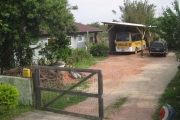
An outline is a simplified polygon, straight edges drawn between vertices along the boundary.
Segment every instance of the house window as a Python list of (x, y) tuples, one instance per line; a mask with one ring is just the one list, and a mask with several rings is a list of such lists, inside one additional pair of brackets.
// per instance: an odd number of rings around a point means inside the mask
[(82, 35), (79, 35), (78, 37), (78, 41), (82, 41)]

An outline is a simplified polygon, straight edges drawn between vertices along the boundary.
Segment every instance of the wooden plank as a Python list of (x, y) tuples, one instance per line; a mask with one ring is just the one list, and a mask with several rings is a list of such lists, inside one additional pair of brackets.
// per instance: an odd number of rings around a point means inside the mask
[(103, 98), (98, 98), (99, 108), (99, 117), (102, 118), (104, 117), (104, 111), (103, 102)]
[[(76, 84), (68, 89), (69, 91), (72, 90), (78, 86), (85, 81), (92, 77), (92, 76), (96, 74), (97, 73), (91, 73), (90, 75), (86, 77), (82, 80), (80, 81)], [(46, 107), (53, 103), (58, 99), (66, 94), (66, 92), (65, 92), (61, 94), (48, 103), (45, 105), (43, 106)]]
[[(32, 68), (34, 71), (33, 79), (34, 81), (34, 86), (36, 102), (36, 106), (37, 106), (44, 109), (45, 110), (60, 113), (77, 116), (82, 117), (99, 120), (103, 120), (104, 115), (103, 100), (102, 96), (103, 92), (103, 83), (101, 70), (87, 69), (69, 68), (64, 68), (52, 66), (35, 66)], [(99, 109), (99, 116), (93, 116), (76, 113), (75, 113), (64, 111), (59, 110), (55, 109), (47, 108), (50, 104), (54, 103), (56, 100), (65, 95), (65, 94), (69, 94), (82, 96), (93, 97), (98, 99)], [(67, 90), (54, 89), (50, 88), (40, 87), (40, 83), (39, 78), (40, 80), (40, 73), (39, 75), (40, 70), (38, 69), (53, 70), (69, 71), (82, 72), (90, 72), (91, 74), (84, 78), (75, 85), (70, 88)], [(98, 94), (88, 93), (79, 92), (73, 91), (72, 90), (77, 87), (84, 82), (90, 78), (94, 75), (96, 75), (94, 74), (98, 73)], [(45, 91), (60, 92), (61, 94), (51, 101), (42, 107), (42, 103), (41, 92), (43, 90)]]
[(100, 71), (101, 70), (91, 69), (87, 69), (73, 68), (67, 68), (63, 67), (49, 66), (33, 66), (34, 69), (38, 69), (51, 70), (56, 70), (69, 71), (82, 72), (87, 72), (94, 73), (95, 72), (96, 73)]
[(103, 83), (102, 74), (100, 70), (98, 73), (98, 94), (99, 96), (98, 101), (99, 105), (98, 103), (99, 107), (99, 117), (103, 119), (104, 115), (104, 111), (103, 102), (102, 94), (103, 96)]
[(101, 95), (103, 94), (103, 81), (102, 78), (103, 80), (102, 76), (101, 69), (98, 73), (98, 94)]
[(35, 97), (35, 101), (36, 107), (41, 107), (42, 105), (41, 92), (39, 88), (40, 87), (40, 83), (39, 78), (40, 78), (39, 69), (34, 69), (34, 74), (33, 72), (34, 76), (33, 74), (34, 79), (33, 77), (34, 85), (34, 89)]
[(51, 88), (39, 87), (40, 90), (49, 91), (53, 92), (57, 92), (69, 94), (76, 95), (89, 97), (93, 97), (97, 98), (100, 96), (98, 94), (88, 93), (78, 92), (66, 90), (56, 89)]

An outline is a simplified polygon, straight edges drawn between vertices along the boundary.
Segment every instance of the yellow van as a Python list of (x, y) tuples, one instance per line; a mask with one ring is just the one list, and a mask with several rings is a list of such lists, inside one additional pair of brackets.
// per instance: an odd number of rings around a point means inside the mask
[(132, 33), (128, 32), (125, 32), (121, 33), (117, 33), (116, 36), (115, 44), (116, 52), (132, 52), (136, 54), (139, 51), (146, 49), (146, 44), (145, 40), (142, 39), (142, 35), (139, 33)]

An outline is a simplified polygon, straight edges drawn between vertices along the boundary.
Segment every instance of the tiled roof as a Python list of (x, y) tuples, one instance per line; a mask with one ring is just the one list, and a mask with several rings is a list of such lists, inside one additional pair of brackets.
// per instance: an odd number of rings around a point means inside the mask
[[(97, 28), (95, 28), (91, 26), (85, 25), (80, 23), (74, 22), (74, 25), (78, 27), (78, 31), (76, 32), (81, 33), (88, 33), (86, 32), (92, 33), (99, 32), (103, 32), (103, 31)], [(42, 35), (48, 35), (48, 32), (44, 30), (41, 29), (40, 32), (41, 30)]]
[(40, 31), (42, 35), (48, 35), (48, 32), (44, 30), (41, 29)]
[(99, 32), (103, 32), (103, 31), (97, 28), (95, 28), (91, 26), (85, 25), (80, 23), (74, 22), (74, 25), (78, 27), (79, 31), (78, 29), (78, 33), (85, 33), (89, 32), (90, 33)]

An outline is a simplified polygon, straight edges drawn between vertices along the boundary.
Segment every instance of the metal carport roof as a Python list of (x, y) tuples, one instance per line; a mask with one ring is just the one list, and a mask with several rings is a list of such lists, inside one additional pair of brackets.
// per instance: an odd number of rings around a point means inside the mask
[(112, 25), (119, 25), (128, 26), (141, 27), (147, 27), (145, 25), (141, 24), (130, 23), (122, 22), (103, 22), (101, 23)]

